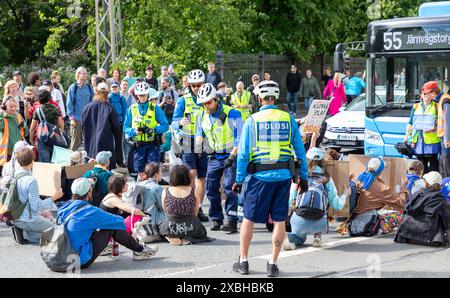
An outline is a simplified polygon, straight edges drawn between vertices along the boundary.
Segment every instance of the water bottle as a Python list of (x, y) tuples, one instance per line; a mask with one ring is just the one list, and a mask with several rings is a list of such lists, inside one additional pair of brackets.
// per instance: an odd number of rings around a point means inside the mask
[(117, 242), (113, 241), (112, 246), (112, 257), (116, 257), (119, 256), (119, 244)]

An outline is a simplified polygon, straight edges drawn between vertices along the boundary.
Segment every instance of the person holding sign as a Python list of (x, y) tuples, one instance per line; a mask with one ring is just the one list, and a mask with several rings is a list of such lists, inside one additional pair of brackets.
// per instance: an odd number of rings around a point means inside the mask
[(433, 101), (434, 93), (432, 86), (429, 84), (425, 84), (422, 89), (422, 102), (414, 104), (410, 117), (404, 142), (407, 142), (412, 132), (412, 146), (417, 157), (424, 165), (424, 172), (427, 173), (431, 171), (439, 171), (438, 155), (440, 151), (440, 140), (437, 134), (437, 127), (438, 105)]

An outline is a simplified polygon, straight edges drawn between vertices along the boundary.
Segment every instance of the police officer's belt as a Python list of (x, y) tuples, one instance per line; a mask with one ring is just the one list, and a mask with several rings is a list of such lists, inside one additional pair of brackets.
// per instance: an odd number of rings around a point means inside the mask
[(247, 168), (247, 170), (249, 174), (253, 174), (264, 171), (274, 170), (287, 169), (289, 170), (292, 177), (296, 176), (295, 175), (295, 163), (293, 159), (292, 159), (288, 161), (281, 161), (274, 163), (261, 164), (257, 163), (250, 163)]

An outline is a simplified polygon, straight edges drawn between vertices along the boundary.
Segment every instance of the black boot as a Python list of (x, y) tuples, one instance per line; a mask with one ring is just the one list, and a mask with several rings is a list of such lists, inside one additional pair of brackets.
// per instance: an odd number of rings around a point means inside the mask
[(224, 225), (222, 226), (221, 230), (227, 232), (230, 234), (238, 233), (237, 225), (237, 221), (229, 221)]
[(213, 220), (211, 227), (211, 231), (216, 231), (220, 230), (221, 225), (223, 225), (223, 221)]
[(24, 238), (23, 234), (23, 230), (15, 226), (13, 226), (12, 229), (13, 236), (15, 241), (19, 244), (22, 245), (27, 244), (30, 242)]
[(201, 207), (199, 208), (198, 217), (201, 222), (205, 222), (209, 221), (209, 217), (204, 214), (202, 209)]

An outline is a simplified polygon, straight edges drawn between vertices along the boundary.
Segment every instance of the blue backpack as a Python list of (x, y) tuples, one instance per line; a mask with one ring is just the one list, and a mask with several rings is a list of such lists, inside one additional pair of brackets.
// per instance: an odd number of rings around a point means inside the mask
[(322, 218), (326, 215), (328, 208), (328, 193), (326, 187), (320, 181), (324, 177), (308, 177), (308, 183), (309, 187), (307, 191), (303, 193), (299, 193), (296, 200), (295, 205), (295, 212), (297, 215), (306, 219), (318, 220)]

